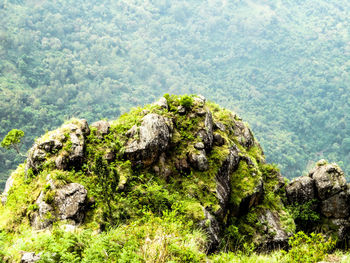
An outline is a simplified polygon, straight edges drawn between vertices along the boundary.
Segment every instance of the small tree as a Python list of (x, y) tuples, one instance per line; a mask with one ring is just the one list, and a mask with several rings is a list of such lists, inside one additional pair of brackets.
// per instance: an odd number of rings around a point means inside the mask
[(4, 138), (1, 143), (1, 147), (5, 148), (6, 149), (14, 149), (20, 155), (24, 157), (27, 157), (19, 151), (23, 143), (21, 140), (24, 135), (24, 133), (22, 130), (14, 129), (10, 130), (8, 133)]

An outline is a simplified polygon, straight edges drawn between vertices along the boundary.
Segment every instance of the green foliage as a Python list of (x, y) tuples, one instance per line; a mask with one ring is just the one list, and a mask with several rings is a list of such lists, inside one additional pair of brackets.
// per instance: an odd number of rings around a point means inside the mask
[(313, 229), (313, 226), (318, 225), (316, 224), (320, 222), (320, 215), (316, 210), (318, 203), (317, 205), (317, 200), (314, 199), (302, 204), (292, 204), (294, 205), (288, 207), (293, 218), (295, 222), (299, 229), (297, 230), (301, 230), (307, 232)]
[(193, 105), (193, 98), (191, 96), (187, 95), (183, 95), (182, 97), (181, 95), (180, 101), (181, 102), (179, 102), (181, 106), (185, 107), (186, 109), (190, 109)]
[(335, 246), (335, 242), (330, 238), (327, 240), (322, 234), (318, 234), (312, 233), (310, 235), (306, 235), (304, 232), (300, 231), (290, 238), (289, 243), (290, 248), (288, 252), (284, 252), (282, 257), (282, 261), (288, 263), (311, 263), (323, 261), (325, 257)]
[(20, 154), (20, 149), (22, 142), (21, 140), (24, 135), (24, 132), (21, 130), (15, 129), (11, 129), (13, 130), (9, 131), (2, 141), (0, 146), (6, 149), (11, 149), (11, 148), (15, 149), (18, 154)]

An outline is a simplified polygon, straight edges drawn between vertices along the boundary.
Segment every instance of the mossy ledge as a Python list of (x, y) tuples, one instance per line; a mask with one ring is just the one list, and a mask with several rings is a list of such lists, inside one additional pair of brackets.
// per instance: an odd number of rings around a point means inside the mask
[[(9, 262), (20, 261), (22, 251), (30, 251), (44, 259), (50, 259), (54, 262), (64, 262), (62, 255), (42, 240), (56, 239), (75, 234), (75, 242), (80, 238), (90, 240), (91, 244), (85, 244), (85, 248), (65, 247), (68, 252), (86, 262), (112, 261), (123, 256), (127, 249), (132, 250), (136, 261), (151, 262), (163, 248), (167, 260), (195, 262), (205, 262), (208, 253), (238, 249), (242, 244), (249, 242), (259, 249), (268, 249), (285, 246), (295, 229), (294, 221), (283, 204), (285, 183), (276, 166), (266, 163), (262, 149), (249, 128), (238, 115), (215, 104), (198, 95), (175, 96), (166, 94), (156, 103), (132, 110), (114, 121), (100, 121), (89, 126), (85, 120), (73, 119), (58, 129), (47, 133), (37, 140), (29, 152), (27, 160), (9, 178), (0, 207), (0, 251), (0, 257)], [(112, 242), (115, 247), (112, 253), (107, 251), (105, 242)], [(96, 251), (92, 254), (92, 245)]]

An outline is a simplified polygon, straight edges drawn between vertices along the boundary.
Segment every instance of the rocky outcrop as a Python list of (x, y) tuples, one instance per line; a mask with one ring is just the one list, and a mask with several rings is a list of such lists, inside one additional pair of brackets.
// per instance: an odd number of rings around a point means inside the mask
[(148, 166), (152, 164), (159, 156), (163, 152), (168, 148), (172, 134), (172, 126), (170, 121), (166, 118), (162, 116), (157, 114), (152, 113), (146, 115), (142, 120), (141, 126), (131, 131), (131, 135), (129, 140), (126, 145), (125, 151), (125, 155), (127, 159), (131, 160), (134, 165), (139, 164), (143, 164), (144, 166)]
[(199, 136), (204, 144), (206, 150), (210, 150), (212, 148), (213, 142), (213, 120), (212, 113), (208, 110), (204, 112), (205, 115), (204, 128), (198, 131), (197, 136)]
[[(349, 229), (350, 222), (349, 218), (350, 214), (350, 187), (347, 183), (343, 171), (335, 163), (329, 164), (324, 160), (320, 160), (316, 165), (309, 173), (308, 176), (300, 177), (293, 180), (287, 185), (286, 192), (289, 204), (293, 206), (297, 206), (308, 202), (313, 201), (313, 205), (310, 209), (319, 214), (320, 219), (319, 222), (311, 224), (311, 229), (307, 229), (307, 231), (311, 231), (314, 229), (325, 228), (329, 228), (328, 234), (334, 234), (338, 237), (338, 241), (341, 242), (346, 236), (344, 229)], [(334, 227), (329, 227), (329, 221)], [(327, 226), (322, 227), (323, 221)]]
[(34, 229), (43, 229), (49, 227), (54, 221), (61, 220), (68, 220), (74, 224), (81, 224), (83, 221), (85, 213), (87, 206), (87, 191), (82, 185), (75, 183), (70, 183), (58, 189), (51, 185), (51, 189), (48, 192), (42, 191), (39, 197), (36, 202), (37, 210), (31, 216), (31, 223)]
[(289, 237), (288, 233), (282, 228), (280, 219), (279, 215), (275, 212), (274, 212), (269, 209), (267, 209), (262, 212), (258, 219), (261, 224), (262, 226), (263, 224), (263, 231), (265, 232), (265, 236), (266, 238), (262, 240), (259, 240), (260, 245), (262, 249), (272, 249), (283, 248), (287, 246)]
[(23, 254), (20, 262), (23, 263), (34, 263), (40, 260), (41, 258), (41, 253), (37, 254), (36, 254), (33, 252), (27, 252), (23, 253)]
[(53, 163), (57, 169), (64, 170), (70, 167), (80, 167), (84, 158), (84, 153), (85, 139), (90, 131), (86, 120), (76, 120), (75, 122), (64, 125), (59, 129), (44, 136), (34, 144), (34, 145), (29, 151), (25, 169), (27, 175), (30, 169), (35, 174), (39, 172), (45, 164)]
[(203, 150), (199, 150), (198, 153), (190, 153), (188, 157), (190, 164), (196, 169), (200, 171), (204, 171), (208, 170), (208, 162), (205, 151)]
[(109, 134), (110, 128), (110, 123), (107, 121), (102, 120), (100, 121), (95, 122), (90, 125), (91, 127), (96, 128), (97, 134), (96, 134), (98, 138), (102, 139), (105, 135)]

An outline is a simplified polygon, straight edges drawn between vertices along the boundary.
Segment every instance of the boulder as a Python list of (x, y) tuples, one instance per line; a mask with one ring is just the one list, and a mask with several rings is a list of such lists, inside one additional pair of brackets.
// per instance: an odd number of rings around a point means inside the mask
[(58, 218), (61, 220), (71, 219), (77, 224), (82, 223), (87, 203), (87, 190), (81, 185), (77, 183), (70, 183), (57, 190), (54, 200), (55, 207), (57, 208)]
[(154, 103), (154, 105), (158, 105), (160, 108), (164, 109), (168, 109), (168, 105), (167, 100), (163, 97), (161, 97), (158, 101)]
[(265, 209), (258, 218), (258, 220), (264, 227), (264, 231), (266, 235), (264, 236), (268, 237), (262, 241), (261, 240), (257, 243), (260, 243), (263, 249), (274, 249), (286, 247), (288, 244), (289, 234), (282, 228), (281, 224), (280, 219), (277, 213), (268, 209)]
[(321, 200), (324, 200), (342, 191), (343, 191), (347, 188), (346, 184), (346, 180), (344, 174), (340, 168), (335, 164), (330, 164), (318, 163), (314, 170), (309, 173), (309, 176), (314, 179), (318, 195)]
[(50, 158), (53, 160), (57, 169), (65, 170), (70, 167), (78, 167), (82, 164), (84, 157), (85, 138), (89, 133), (90, 131), (86, 120), (78, 120), (73, 123), (65, 124), (61, 128), (46, 135), (39, 139), (29, 151), (25, 169), (27, 175), (30, 168), (35, 174), (40, 172), (44, 163)]
[(96, 135), (100, 138), (104, 138), (102, 137), (108, 134), (109, 134), (110, 130), (110, 123), (108, 121), (102, 120), (100, 121), (94, 122), (92, 125), (91, 123), (91, 127), (93, 127), (97, 129), (97, 133)]
[(349, 192), (347, 191), (343, 191), (341, 192), (336, 194), (321, 202), (321, 213), (325, 216), (329, 218), (338, 218), (336, 219), (344, 218), (348, 218), (349, 216), (349, 204), (350, 206), (349, 197)]
[(126, 158), (130, 160), (134, 165), (141, 164), (148, 166), (155, 162), (159, 155), (167, 149), (169, 145), (170, 140), (172, 136), (172, 129), (171, 122), (166, 118), (157, 114), (152, 113), (143, 117), (141, 125), (134, 134), (128, 141), (125, 148), (125, 154)]
[(204, 106), (206, 102), (206, 98), (205, 97), (201, 95), (196, 95), (198, 96), (194, 97), (194, 103), (198, 105), (199, 107), (203, 107)]
[(84, 218), (86, 207), (87, 209), (87, 192), (85, 188), (81, 185), (76, 183), (70, 183), (58, 189), (55, 189), (53, 200), (51, 200), (49, 205), (45, 199), (46, 194), (43, 190), (40, 194), (36, 202), (38, 207), (37, 211), (33, 212), (30, 217), (31, 219), (31, 224), (34, 229), (44, 229), (50, 226), (54, 222), (58, 220), (70, 220), (74, 224), (81, 224)]
[(218, 133), (214, 133), (213, 136), (214, 140), (214, 144), (218, 146), (221, 146), (225, 144), (225, 139)]
[(189, 161), (192, 166), (196, 169), (200, 171), (204, 171), (208, 170), (209, 166), (205, 151), (203, 150), (199, 150), (198, 153), (189, 153), (188, 158)]
[(315, 199), (315, 183), (313, 179), (307, 176), (301, 176), (303, 177), (298, 177), (292, 180), (286, 187), (286, 193), (289, 204), (303, 204), (312, 200)]
[(23, 254), (20, 262), (23, 263), (34, 263), (40, 260), (41, 258), (41, 253), (37, 254), (36, 254), (33, 252), (24, 252)]

